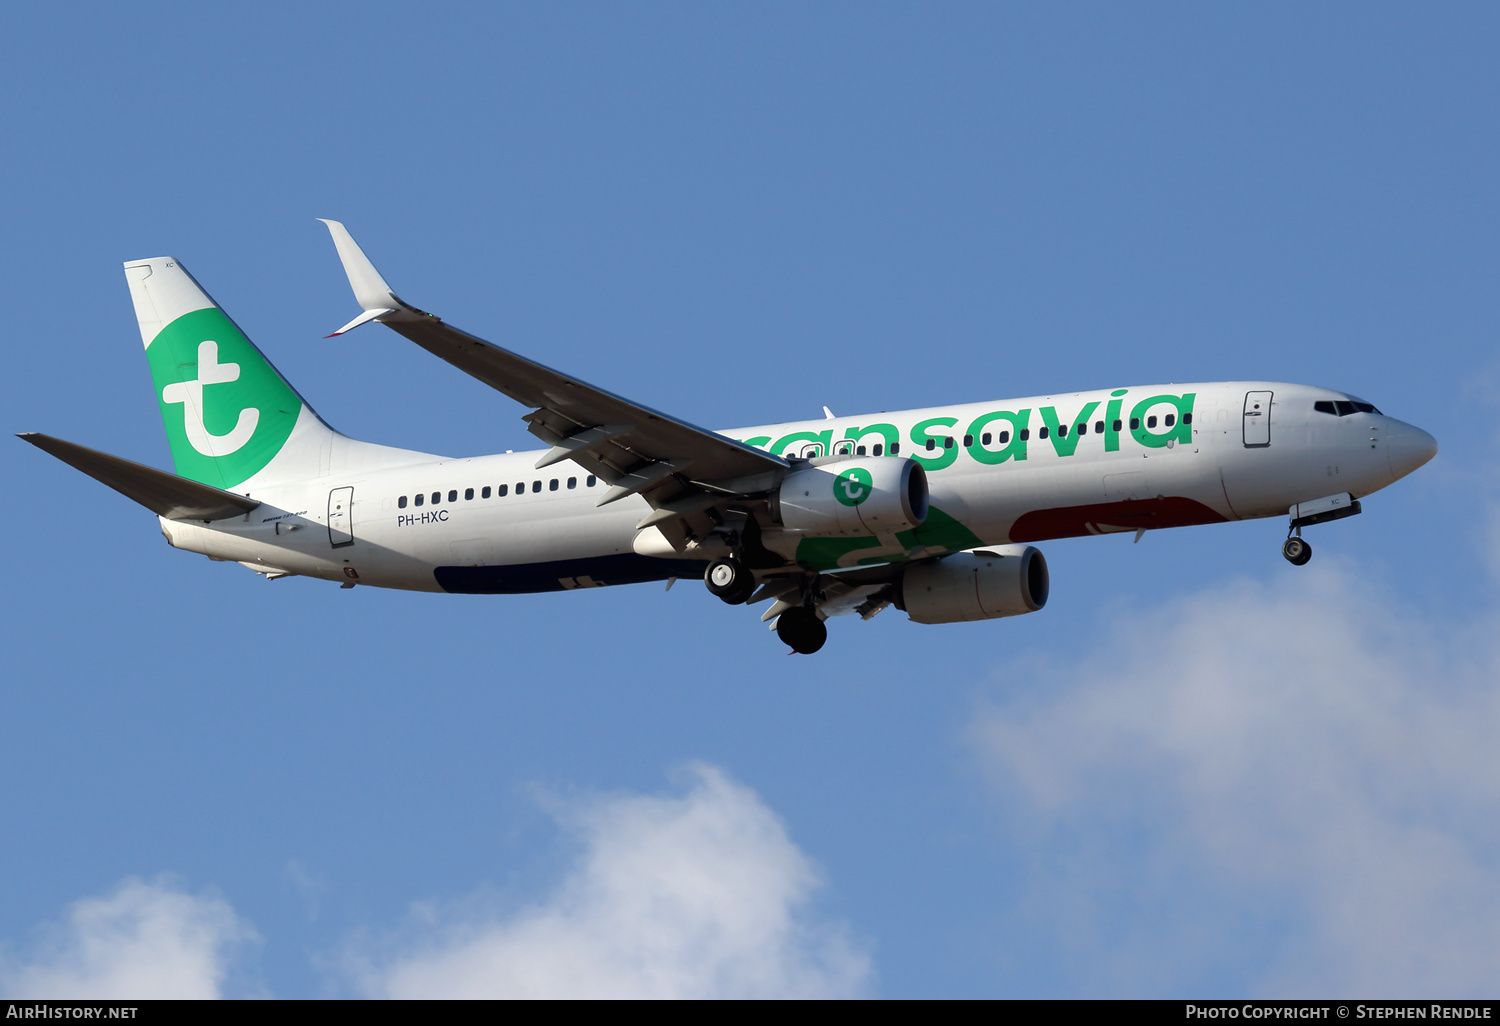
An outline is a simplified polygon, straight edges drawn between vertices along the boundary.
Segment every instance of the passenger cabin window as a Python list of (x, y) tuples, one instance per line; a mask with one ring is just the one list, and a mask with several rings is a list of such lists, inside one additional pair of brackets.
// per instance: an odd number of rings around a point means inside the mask
[(486, 499), (490, 498), (492, 491), (490, 486), (484, 486), (481, 491), (481, 498)]
[(434, 491), (431, 495), (430, 499), (431, 503), (435, 505), (441, 503), (441, 492)]
[(1038, 434), (1039, 439), (1047, 439), (1049, 436), (1049, 430), (1045, 425), (1039, 429)]
[(559, 479), (551, 479), (549, 485), (549, 491), (557, 491), (559, 487)]
[(509, 490), (508, 485), (503, 484), (497, 487), (496, 491), (497, 497), (503, 497), (507, 496)]
[(856, 454), (860, 456), (866, 455), (866, 446), (858, 446), (856, 450)]
[(973, 445), (973, 435), (964, 435), (964, 445), (967, 449)]
[(424, 506), (424, 495), (419, 493), (414, 496), (414, 506), (419, 507)]
[(883, 455), (883, 443), (876, 443), (873, 447), (872, 451), (873, 455), (878, 456)]
[(398, 498), (398, 508), (406, 508), (408, 504), (408, 497), (403, 495)]
[(464, 496), (465, 500), (472, 500), (475, 494), (475, 490), (471, 487), (465, 490)]
[(1192, 412), (1188, 412), (1183, 415), (1183, 424), (1191, 425), (1193, 418)]
[(1103, 433), (1104, 429), (1104, 422), (1101, 420), (1094, 423), (1094, 429), (1095, 433)]
[(1164, 417), (1164, 423), (1166, 427), (1172, 427), (1175, 423), (1175, 415), (1169, 414)]
[(926, 442), (926, 449), (929, 451), (933, 451), (936, 447), (936, 443), (934, 439), (930, 438)]
[(596, 482), (596, 475), (589, 475), (586, 479), (586, 486), (591, 488), (595, 486)]
[(1157, 416), (1152, 415), (1147, 417), (1147, 428), (1155, 428), (1157, 424)]
[(944, 449), (951, 449), (955, 446), (955, 441), (953, 437), (949, 436), (944, 439)]
[(1076, 433), (1079, 435), (1086, 435), (1088, 430), (1088, 426), (1086, 422), (1076, 424)]
[[(1029, 440), (1030, 434), (1029, 428), (1024, 428), (1020, 430), (1019, 435), (1020, 440), (1025, 441)], [(1002, 442), (1005, 433), (1002, 431)]]
[(539, 493), (542, 488), (542, 484), (541, 480), (535, 480), (532, 484), (532, 493)]
[(525, 494), (526, 486), (524, 482), (517, 482), (515, 489), (517, 495)]
[(1122, 422), (1119, 418), (1112, 421), (1112, 431), (1119, 433), (1122, 429)]
[(1059, 425), (1058, 430), (1059, 437), (1066, 437), (1068, 432), (1068, 425), (1062, 424), (1064, 425)]
[(454, 490), (450, 490), (448, 494), (448, 501), (451, 503), (457, 501), (458, 497), (458, 493), (456, 489)]
[(575, 489), (577, 486), (577, 477), (569, 477), (567, 480), (567, 487), (570, 489)]
[(1139, 418), (1134, 418), (1134, 417), (1130, 419), (1130, 429), (1133, 431), (1138, 430), (1140, 426), (1140, 422)]
[(900, 442), (893, 442), (890, 447), (890, 454), (894, 456), (899, 454), (900, 448)]

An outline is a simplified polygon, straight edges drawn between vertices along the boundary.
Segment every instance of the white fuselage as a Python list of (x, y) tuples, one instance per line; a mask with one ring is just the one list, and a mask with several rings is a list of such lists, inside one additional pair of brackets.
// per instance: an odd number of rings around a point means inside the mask
[[(1376, 412), (1319, 413), (1314, 404), (1352, 406), (1347, 394), (1308, 386), (1266, 382), (1224, 382), (1125, 388), (774, 425), (721, 432), (779, 455), (808, 458), (843, 451), (913, 458), (926, 467), (933, 511), (913, 538), (812, 539), (773, 529), (764, 533), (765, 546), (811, 571), (926, 556), (984, 545), (1285, 515), (1290, 505), (1337, 493), (1365, 496), (1406, 475), (1430, 458), (1436, 446), (1426, 432)], [(570, 462), (536, 470), (539, 451), (450, 459), (377, 447), (379, 458), (329, 459), (327, 476), (288, 482), (257, 482), (251, 494), (263, 504), (245, 517), (208, 524), (162, 520), (164, 534), (174, 546), (272, 573), (290, 573), (367, 585), (425, 591), (530, 592), (662, 579), (701, 572), (702, 563), (637, 553), (637, 523), (651, 510), (638, 495), (599, 508), (604, 485)]]

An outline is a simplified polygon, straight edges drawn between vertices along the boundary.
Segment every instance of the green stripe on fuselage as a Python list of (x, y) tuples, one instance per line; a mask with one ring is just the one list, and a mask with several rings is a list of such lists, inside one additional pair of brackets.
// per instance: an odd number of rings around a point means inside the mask
[(904, 559), (907, 552), (919, 545), (923, 547), (923, 557), (968, 549), (983, 544), (982, 540), (956, 519), (935, 507), (930, 507), (925, 521), (915, 530), (897, 532), (896, 538), (900, 546), (899, 550), (885, 546), (874, 536), (846, 538), (805, 538), (799, 543), (796, 554), (797, 563), (810, 570), (822, 571), (868, 564), (880, 564)]

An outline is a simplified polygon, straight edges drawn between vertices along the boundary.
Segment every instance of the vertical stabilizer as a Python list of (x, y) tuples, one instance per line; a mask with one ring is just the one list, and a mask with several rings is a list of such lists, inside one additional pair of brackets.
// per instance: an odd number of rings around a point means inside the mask
[[(126, 262), (125, 269), (177, 474), (218, 488), (233, 489), (265, 470), (284, 449), (304, 455), (305, 468), (277, 467), (282, 475), (317, 476), (320, 451), (326, 452), (333, 434), (191, 275), (172, 257)], [(298, 444), (288, 447), (295, 430)]]

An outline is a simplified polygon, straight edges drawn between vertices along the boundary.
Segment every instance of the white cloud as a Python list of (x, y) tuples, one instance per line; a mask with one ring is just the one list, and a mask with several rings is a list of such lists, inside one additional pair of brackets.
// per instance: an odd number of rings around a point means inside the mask
[(1017, 849), (1032, 865), (1026, 913), (1063, 959), (1078, 966), (1079, 984), (1105, 993), (1202, 994), (1205, 987), (1283, 995), (1448, 996), (1490, 994), (1500, 973), (1500, 690), (1493, 615), (1463, 628), (1429, 620), (1358, 574), (1327, 562), (1269, 584), (1239, 581), (1212, 587), (1120, 622), (1112, 636), (1073, 660), (1014, 668), (978, 717), (973, 737), (1003, 797)]
[(544, 902), (510, 914), (496, 914), (479, 898), (449, 906), (419, 906), (392, 952), (373, 953), (369, 944), (353, 944), (343, 964), (357, 991), (373, 997), (831, 997), (860, 995), (870, 982), (869, 962), (839, 924), (819, 921), (806, 908), (818, 881), (815, 869), (788, 837), (782, 822), (754, 793), (711, 766), (697, 764), (685, 770), (686, 793), (675, 796), (625, 795), (560, 802), (558, 820), (583, 841), (584, 853), (562, 884)]
[(106, 897), (80, 899), (69, 908), (64, 922), (45, 927), (39, 944), (28, 955), (0, 969), (0, 988), (10, 998), (101, 999), (220, 998), (231, 964), (247, 945), (258, 940), (254, 930), (219, 896), (187, 893), (167, 877), (148, 882), (131, 878)]

